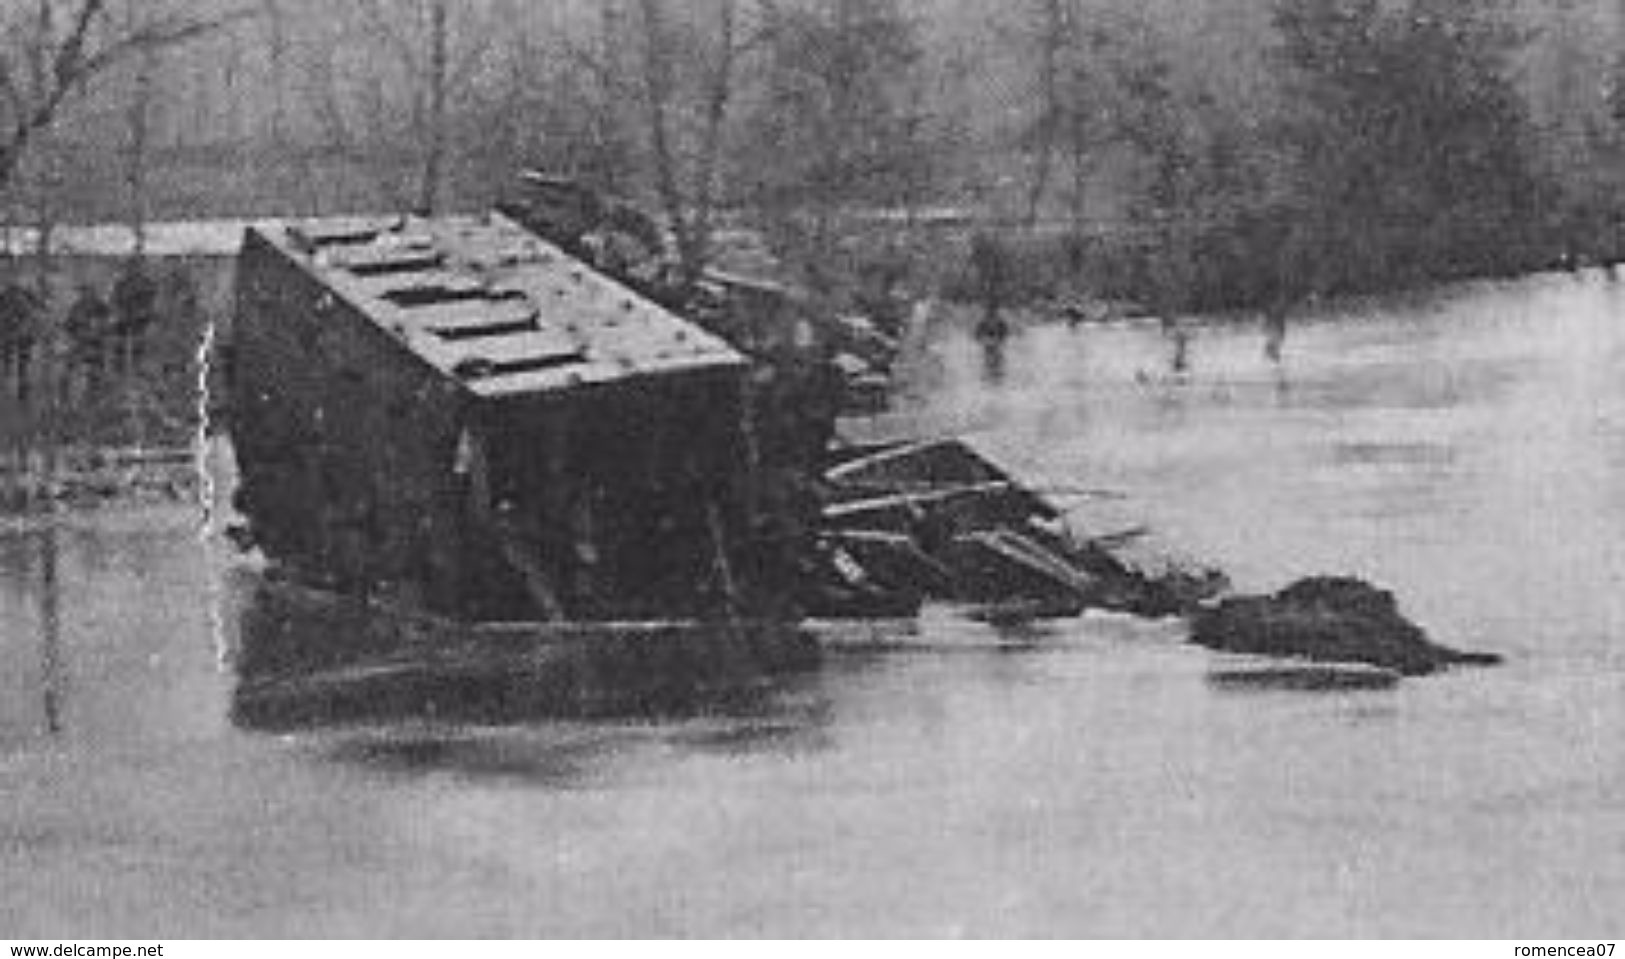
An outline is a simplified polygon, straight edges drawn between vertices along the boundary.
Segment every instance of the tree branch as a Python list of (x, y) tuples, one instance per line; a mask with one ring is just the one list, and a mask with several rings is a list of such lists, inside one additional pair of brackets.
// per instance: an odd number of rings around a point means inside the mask
[(659, 0), (640, 0), (640, 10), (644, 36), (643, 81), (651, 150), (653, 154), (655, 185), (678, 243), (680, 257), (686, 270), (691, 269), (688, 230), (670, 137), (668, 112), (671, 87), (670, 51)]
[(704, 138), (695, 194), (695, 207), (689, 240), (691, 261), (684, 264), (691, 273), (690, 280), (696, 279), (709, 255), (710, 236), (721, 142), (733, 91), (733, 82), (736, 59), (740, 52), (736, 46), (735, 9), (734, 0), (720, 0), (717, 23), (720, 47), (719, 60), (711, 75), (706, 104)]
[(19, 36), (13, 28), (14, 42), (20, 41), (28, 58), (43, 66), (37, 85), (25, 95), (8, 69), (1, 84), (13, 106), (13, 117), (0, 145), (0, 190), (9, 184), (27, 147), (39, 132), (52, 124), (67, 98), (130, 55), (181, 45), (251, 14), (245, 9), (207, 20), (172, 17), (147, 22), (93, 49), (93, 37), (106, 12), (106, 0), (81, 0), (71, 16), (71, 26), (59, 43), (53, 37), (52, 0), (41, 0), (40, 15), (31, 36)]

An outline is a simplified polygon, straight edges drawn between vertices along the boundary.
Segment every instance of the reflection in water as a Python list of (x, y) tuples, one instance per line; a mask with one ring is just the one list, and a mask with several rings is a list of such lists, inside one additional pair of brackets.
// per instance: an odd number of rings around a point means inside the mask
[(1266, 666), (1241, 669), (1212, 669), (1206, 676), (1207, 684), (1216, 690), (1227, 692), (1297, 692), (1320, 693), (1393, 689), (1398, 684), (1402, 675), (1389, 670), (1344, 666), (1306, 665)]
[(1171, 374), (1177, 377), (1189, 374), (1191, 369), (1190, 347), (1193, 333), (1183, 324), (1175, 321), (1165, 326), (1165, 333), (1171, 341), (1170, 370)]
[(703, 754), (713, 754), (736, 758), (764, 755), (777, 756), (803, 756), (830, 748), (834, 744), (830, 732), (835, 720), (832, 700), (822, 695), (816, 697), (786, 689), (760, 701), (758, 709), (735, 712), (724, 721), (674, 729), (667, 738), (674, 745)]
[(55, 735), (62, 730), (61, 702), (64, 673), (61, 658), (61, 632), (58, 532), (53, 523), (47, 521), (39, 531), (41, 577), (40, 582), (40, 634), (43, 712), (47, 732)]
[(1265, 311), (1263, 323), (1264, 329), (1264, 339), (1263, 356), (1271, 363), (1279, 367), (1283, 361), (1283, 353), (1287, 330), (1287, 317), (1285, 309), (1278, 304), (1272, 306)]
[(593, 781), (629, 753), (659, 739), (695, 755), (800, 755), (826, 748), (830, 706), (820, 686), (817, 650), (803, 634), (733, 635), (722, 624), (705, 633), (650, 629), (625, 635), (509, 627), (489, 629), (392, 613), (355, 600), (310, 591), (254, 573), (237, 571), (226, 590), (233, 671), (232, 722), (248, 731), (301, 732), (331, 762), (395, 776), (445, 775), (569, 790)]
[(1448, 467), (1457, 460), (1457, 450), (1447, 443), (1428, 441), (1397, 441), (1379, 442), (1366, 440), (1336, 441), (1332, 447), (1333, 462), (1339, 466), (1407, 466), (1418, 467), (1433, 466)]
[(557, 718), (637, 718), (646, 720), (699, 715), (747, 716), (761, 712), (777, 693), (783, 678), (816, 667), (820, 656), (813, 638), (789, 626), (647, 624), (614, 628), (569, 624), (496, 624), (479, 626), (420, 616), (263, 577), (246, 576), (236, 580), (233, 721), (248, 729), (283, 729), (432, 720), (439, 723), (496, 725)]
[(1006, 336), (1002, 335), (995, 337), (979, 337), (982, 361), (982, 377), (984, 382), (991, 386), (996, 386), (1003, 383), (1006, 375)]
[(619, 749), (616, 739), (606, 736), (586, 736), (573, 740), (559, 736), (523, 735), (523, 730), (449, 728), (438, 731), (414, 731), (408, 728), (387, 728), (343, 737), (324, 751), (327, 759), (381, 773), (406, 776), (448, 773), (472, 779), (496, 779), (552, 788), (570, 788), (591, 780), (596, 770), (613, 760)]
[(835, 719), (829, 699), (807, 679), (787, 679), (748, 698), (735, 697), (685, 704), (692, 711), (679, 715), (593, 716), (590, 723), (559, 722), (558, 717), (519, 712), (481, 723), (377, 715), (365, 726), (304, 727), (327, 760), (394, 775), (450, 774), (471, 779), (504, 780), (551, 788), (575, 788), (602, 778), (618, 763), (653, 745), (695, 756), (713, 755), (739, 761), (753, 757), (806, 757), (832, 747), (829, 729)]
[[(48, 519), (9, 538), (0, 538), (0, 655), (10, 646), (18, 661), (9, 664), (0, 656), (0, 664), (17, 684), (14, 691), (0, 690), (0, 705), (20, 709), (26, 716), (7, 715), (9, 711), (0, 710), (0, 745), (7, 737), (7, 725), (25, 725), (29, 734), (57, 735), (63, 732), (68, 670), (64, 657), (62, 634), (62, 592), (59, 532), (53, 519)], [(15, 606), (18, 612), (7, 616), (6, 606)]]

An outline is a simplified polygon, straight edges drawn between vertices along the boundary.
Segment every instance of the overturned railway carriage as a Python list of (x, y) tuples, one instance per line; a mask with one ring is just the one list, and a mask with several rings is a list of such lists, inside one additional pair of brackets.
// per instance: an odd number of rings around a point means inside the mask
[(757, 572), (772, 566), (751, 553), (755, 473), (746, 409), (747, 361), (728, 345), (498, 215), (479, 217), (332, 222), (249, 231), (242, 254), (231, 373), (233, 432), (241, 473), (239, 504), (265, 554), (304, 580), (464, 620), (610, 620), (735, 617), (751, 613)]

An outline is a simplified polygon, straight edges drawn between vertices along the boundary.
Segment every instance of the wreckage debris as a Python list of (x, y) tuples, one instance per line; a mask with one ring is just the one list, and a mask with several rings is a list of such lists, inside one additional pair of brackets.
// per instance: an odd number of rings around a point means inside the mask
[(1148, 618), (1160, 618), (1192, 615), (1206, 604), (1227, 592), (1230, 587), (1228, 577), (1221, 571), (1184, 555), (1177, 549), (1160, 541), (1147, 529), (1141, 527), (1089, 538), (1079, 548), (1077, 561), (1114, 586), (1114, 592), (1103, 604), (1106, 609)]
[(1393, 594), (1352, 577), (1304, 578), (1272, 595), (1230, 597), (1197, 612), (1192, 621), (1191, 642), (1209, 648), (1227, 652), (1299, 658), (1324, 662), (1367, 664), (1407, 676), (1425, 675), (1453, 665), (1497, 665), (1502, 659), (1494, 654), (1457, 651), (1430, 641), (1421, 628), (1400, 613)]
[[(835, 454), (821, 477), (823, 502), (819, 540), (848, 583), (864, 585), (864, 600), (851, 606), (850, 615), (863, 616), (877, 595), (891, 595), (900, 603), (925, 599), (967, 604), (972, 618), (998, 622), (1075, 616), (1090, 607), (1154, 616), (1182, 614), (1220, 593), (1228, 585), (1222, 574), (1164, 556), (1160, 563), (1137, 564), (1129, 548), (1138, 537), (1118, 533), (1095, 538), (1074, 534), (1057, 505), (1020, 483), (962, 438), (881, 445)], [(847, 614), (841, 603), (815, 596), (813, 604), (825, 617)]]
[(825, 354), (833, 381), (828, 387), (843, 411), (856, 414), (881, 412), (890, 400), (892, 367), (901, 350), (895, 326), (882, 315), (897, 307), (888, 296), (873, 315), (839, 315), (813, 307), (814, 298), (804, 289), (780, 281), (785, 271), (759, 236), (747, 230), (717, 231), (711, 242), (712, 264), (693, 277), (680, 268), (681, 255), (670, 246), (658, 222), (629, 201), (609, 196), (571, 178), (530, 171), (522, 175), (516, 191), (498, 209), (527, 230), (593, 269), (719, 336), (761, 364), (758, 371), (783, 374), (799, 361), (796, 355), (808, 351)]
[[(391, 598), (403, 608), (469, 621), (594, 622), (912, 618), (926, 600), (956, 603), (989, 620), (1072, 616), (1092, 606), (1159, 615), (1181, 612), (1223, 588), (1221, 576), (1166, 565), (1157, 573), (1128, 559), (1135, 536), (1076, 537), (1062, 511), (962, 439), (832, 447), (837, 407), (820, 402), (816, 355), (764, 360), (501, 216), (308, 224), (250, 232), (242, 257), (230, 379), (232, 431), (242, 477), (236, 496), (253, 542), (297, 580), (352, 594)], [(764, 293), (763, 310), (783, 302)]]

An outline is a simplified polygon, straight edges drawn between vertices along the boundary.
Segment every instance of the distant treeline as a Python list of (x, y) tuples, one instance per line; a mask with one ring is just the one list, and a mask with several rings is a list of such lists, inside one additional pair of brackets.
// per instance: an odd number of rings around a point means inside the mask
[[(1098, 163), (1101, 148), (1128, 155), (1132, 188), (1121, 230), (1089, 231), (1081, 216), (1072, 231), (1001, 231), (1017, 266), (1014, 296), (1045, 297), (1080, 289), (1096, 295), (1137, 300), (1160, 312), (1253, 307), (1284, 309), (1305, 298), (1407, 287), (1429, 282), (1625, 259), (1625, 197), (1616, 186), (1580, 190), (1541, 163), (1538, 132), (1513, 75), (1529, 38), (1493, 0), (1279, 0), (1272, 7), (1269, 96), (1247, 111), (1224, 110), (1213, 97), (1176, 86), (1164, 52), (1144, 33), (1094, 23), (1072, 39), (1064, 3), (1057, 0), (1045, 55), (1052, 94), (1024, 143), (1040, 172), (1052, 169), (1055, 153), (1080, 166)], [(1625, 158), (1619, 114), (1589, 140), (1598, 164)], [(1044, 186), (1035, 184), (1034, 211)], [(1066, 47), (1081, 42), (1084, 56)]]
[[(1134, 300), (1160, 313), (1249, 308), (1283, 310), (1306, 299), (1625, 259), (1625, 106), (1616, 71), (1600, 73), (1607, 109), (1570, 117), (1561, 165), (1551, 160), (1559, 131), (1538, 121), (1520, 77), (1537, 36), (1504, 0), (1275, 0), (1261, 26), (1262, 76), (1245, 97), (1216, 90), (1218, 76), (1180, 61), (1190, 52), (1144, 15), (1076, 0), (1030, 0), (1011, 15), (1017, 28), (999, 40), (1024, 52), (1033, 96), (1018, 103), (1020, 119), (994, 146), (1005, 160), (966, 166), (959, 131), (919, 93), (919, 26), (889, 0), (832, 0), (780, 6), (764, 24), (766, 44), (729, 134), (694, 140), (714, 165), (697, 171), (715, 190), (682, 192), (683, 165), (654, 166), (656, 192), (687, 253), (705, 250), (710, 205), (725, 203), (759, 226), (811, 284), (861, 294), (868, 277), (905, 275), (951, 296), (972, 296), (981, 284), (969, 259), (974, 237), (1003, 246), (1011, 299), (1079, 296)], [(959, 230), (884, 228), (851, 210), (923, 211), (968, 200), (969, 224)], [(977, 179), (995, 173), (1018, 186), (1002, 190)], [(620, 182), (637, 183), (635, 162)]]
[[(1, 13), (0, 66), (14, 95), (0, 104), (0, 187), (12, 222), (488, 208), (522, 169), (539, 168), (627, 198), (661, 216), (689, 275), (716, 259), (718, 231), (745, 226), (764, 236), (798, 281), (838, 300), (878, 275), (953, 294), (963, 287), (971, 234), (990, 236), (1009, 251), (1012, 295), (1130, 297), (1162, 311), (1281, 306), (1306, 298), (1618, 257), (1625, 196), (1625, 99), (1620, 90), (1623, 12), (1605, 0), (1095, 0), (932, 0), (558, 0), (396, 0), (155, 3), (116, 18), (93, 0), (44, 0), (52, 17)], [(965, 213), (959, 227), (919, 226), (914, 214), (947, 208)], [(21, 70), (28, 63), (65, 63), (63, 89)], [(80, 57), (59, 25), (91, 23)], [(901, 214), (884, 226), (852, 210)]]

